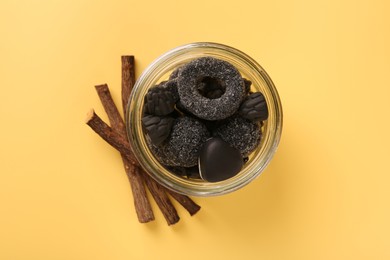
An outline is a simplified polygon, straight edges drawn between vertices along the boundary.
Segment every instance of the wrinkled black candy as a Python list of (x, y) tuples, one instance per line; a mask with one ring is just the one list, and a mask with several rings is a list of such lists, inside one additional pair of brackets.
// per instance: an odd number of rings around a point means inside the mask
[(230, 178), (236, 175), (242, 169), (243, 163), (243, 159), (240, 152), (218, 137), (213, 137), (206, 142), (203, 146), (200, 153), (199, 160), (199, 164), (200, 174), (203, 180), (210, 182), (216, 182), (225, 180)]
[(239, 114), (243, 117), (248, 119), (252, 121), (262, 121), (267, 119), (268, 117), (268, 108), (264, 97), (262, 93), (258, 92), (254, 92), (256, 93), (251, 94), (245, 99), (241, 105), (239, 110)]
[(175, 102), (175, 98), (173, 94), (169, 90), (165, 88), (165, 84), (160, 84), (150, 89), (145, 97), (144, 113), (147, 114), (159, 116), (164, 116), (169, 114), (173, 112), (174, 110)]
[(172, 126), (174, 119), (170, 117), (164, 117), (149, 115), (147, 115), (142, 118), (142, 124), (147, 134), (151, 140), (152, 144), (158, 145), (162, 143), (169, 135), (171, 131)]

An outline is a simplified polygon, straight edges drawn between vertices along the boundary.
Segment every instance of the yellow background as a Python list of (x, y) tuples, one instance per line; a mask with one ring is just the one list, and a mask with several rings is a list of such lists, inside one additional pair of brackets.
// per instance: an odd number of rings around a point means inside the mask
[[(390, 5), (388, 0), (329, 0), (317, 1), (305, 0), (173, 1), (52, 0), (34, 1), (1, 0), (0, 5), (0, 234), (0, 260), (37, 259), (282, 259), (390, 259), (390, 168), (389, 164), (390, 60)], [(181, 222), (169, 228), (155, 204), (156, 221), (148, 224), (139, 224), (135, 216), (130, 189), (119, 155), (85, 125), (85, 115), (92, 107), (107, 120), (94, 89), (95, 84), (108, 83), (116, 102), (120, 102), (120, 55), (135, 54), (138, 75), (159, 55), (176, 46), (195, 41), (213, 41), (233, 46), (249, 54), (265, 68), (277, 86), (284, 108), (284, 129), (278, 152), (265, 172), (252, 183), (241, 190), (222, 197), (194, 198), (203, 208), (194, 218), (178, 206)]]

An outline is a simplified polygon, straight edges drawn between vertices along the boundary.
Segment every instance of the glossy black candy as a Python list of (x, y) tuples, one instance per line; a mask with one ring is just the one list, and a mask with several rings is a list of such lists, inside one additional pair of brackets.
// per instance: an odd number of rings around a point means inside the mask
[(218, 137), (213, 137), (206, 142), (203, 146), (200, 152), (199, 159), (199, 166), (201, 178), (206, 181), (211, 182), (216, 182), (225, 180), (230, 178), (236, 175), (242, 168), (244, 162), (240, 152)]
[(142, 118), (142, 124), (153, 144), (158, 145), (162, 143), (169, 135), (171, 131), (172, 126), (174, 119), (170, 117), (165, 117), (149, 115), (147, 115)]

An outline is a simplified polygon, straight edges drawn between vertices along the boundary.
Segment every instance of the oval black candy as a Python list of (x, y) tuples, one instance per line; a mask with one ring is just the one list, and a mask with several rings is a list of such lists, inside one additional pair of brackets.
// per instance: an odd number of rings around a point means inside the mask
[(199, 160), (199, 165), (200, 175), (203, 180), (210, 182), (216, 182), (225, 180), (230, 178), (236, 175), (242, 169), (243, 163), (243, 159), (240, 152), (218, 137), (213, 137), (206, 142), (203, 146), (200, 153)]

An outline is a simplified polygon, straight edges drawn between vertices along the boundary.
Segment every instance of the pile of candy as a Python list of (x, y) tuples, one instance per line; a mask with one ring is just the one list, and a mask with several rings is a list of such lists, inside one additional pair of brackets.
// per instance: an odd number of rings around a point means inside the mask
[(217, 182), (233, 177), (240, 171), (248, 156), (259, 145), (262, 133), (261, 126), (263, 121), (268, 118), (268, 108), (263, 94), (259, 92), (252, 93), (250, 90), (251, 82), (243, 78), (237, 69), (228, 62), (211, 57), (203, 57), (195, 59), (173, 71), (168, 80), (160, 83), (150, 89), (145, 97), (142, 122), (147, 138), (148, 145), (152, 152), (159, 162), (173, 172), (181, 176), (189, 178), (199, 178), (209, 182)]

